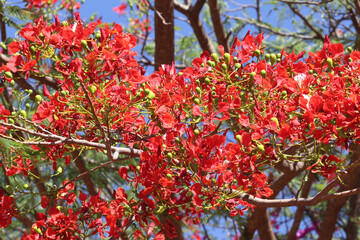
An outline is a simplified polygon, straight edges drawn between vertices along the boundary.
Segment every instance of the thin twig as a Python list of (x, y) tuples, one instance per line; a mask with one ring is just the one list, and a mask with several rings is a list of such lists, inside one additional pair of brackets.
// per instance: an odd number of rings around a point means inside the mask
[[(65, 143), (71, 145), (77, 145), (90, 147), (100, 149), (106, 150), (107, 148), (105, 144), (98, 143), (85, 140), (70, 138), (59, 136), (55, 134), (48, 134), (36, 132), (32, 130), (11, 124), (6, 123), (0, 121), (0, 126), (2, 126), (7, 127), (11, 129), (15, 129), (41, 138), (45, 140), (48, 140), (61, 141), (61, 143)], [(143, 150), (123, 147), (119, 147), (111, 146), (111, 150), (115, 152), (119, 152), (119, 154), (122, 154), (135, 157), (139, 157)], [(20, 141), (15, 139), (8, 136), (5, 137), (9, 139), (9, 140), (21, 142), (21, 143), (29, 145), (39, 145), (38, 142)], [(0, 136), (5, 138), (4, 135)]]
[(301, 38), (299, 39), (310, 40), (311, 40), (317, 37), (316, 36), (306, 35), (305, 35), (301, 33), (288, 33), (275, 30), (273, 27), (265, 25), (266, 24), (255, 22), (257, 21), (249, 20), (244, 18), (232, 16), (227, 16), (228, 18), (242, 21), (268, 30), (273, 33), (280, 36), (290, 37)]
[(334, 1), (332, 0), (325, 0), (320, 2), (308, 1), (300, 1), (284, 0), (279, 0), (279, 2), (281, 2), (289, 4), (299, 4), (314, 5), (320, 5), (328, 3)]

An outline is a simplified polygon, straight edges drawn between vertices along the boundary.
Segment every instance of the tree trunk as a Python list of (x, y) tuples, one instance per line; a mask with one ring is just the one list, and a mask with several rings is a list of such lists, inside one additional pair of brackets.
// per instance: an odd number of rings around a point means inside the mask
[(174, 60), (174, 4), (173, 0), (165, 0), (167, 1), (159, 0), (155, 0), (155, 71), (163, 64), (171, 64)]

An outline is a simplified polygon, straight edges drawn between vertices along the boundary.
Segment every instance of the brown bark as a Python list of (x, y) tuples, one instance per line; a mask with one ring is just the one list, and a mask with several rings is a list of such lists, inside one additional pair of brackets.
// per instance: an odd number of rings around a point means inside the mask
[(183, 232), (182, 229), (181, 222), (178, 220), (173, 216), (169, 215), (165, 212), (160, 215), (160, 221), (163, 225), (166, 222), (170, 223), (175, 229), (176, 233), (177, 233), (177, 237), (173, 238), (169, 238), (165, 233), (165, 239), (168, 240), (184, 240)]
[[(358, 218), (360, 207), (360, 194), (358, 194), (350, 197), (349, 202), (349, 206), (348, 221), (346, 226), (345, 227), (346, 239), (349, 240), (357, 239), (358, 233), (358, 224), (356, 221), (357, 216)], [(358, 178), (357, 186), (359, 186), (360, 184), (360, 178)]]
[(263, 208), (259, 207), (260, 208), (256, 208), (254, 212), (253, 212), (248, 220), (245, 230), (241, 235), (241, 240), (249, 240), (253, 239), (253, 235), (257, 229), (261, 240), (275, 240), (276, 238), (272, 229), (272, 227), (268, 212), (267, 213), (267, 208)]
[[(296, 211), (293, 224), (290, 230), (287, 235), (287, 240), (295, 240), (296, 238), (296, 234), (300, 225), (302, 219), (306, 208), (305, 206), (299, 206)], [(307, 197), (310, 191), (312, 183), (314, 180), (314, 174), (310, 173), (308, 177), (308, 181), (305, 184), (300, 196), (303, 198)]]
[[(172, 64), (174, 61), (174, 54), (175, 50), (174, 43), (174, 1), (172, 0), (162, 1), (164, 0), (155, 0), (155, 70), (158, 70), (161, 64)], [(177, 220), (172, 216), (162, 214), (160, 217), (162, 221), (170, 221), (175, 228), (178, 237), (172, 239), (179, 240), (183, 240), (183, 234), (182, 229), (181, 222)], [(165, 239), (170, 239), (167, 235)]]
[(176, 2), (175, 3), (175, 9), (182, 13), (187, 17), (199, 43), (203, 51), (207, 51), (210, 53), (214, 53), (215, 49), (212, 44), (211, 41), (204, 28), (202, 22), (200, 18), (200, 12), (202, 8), (206, 1), (204, 0), (198, 0), (194, 5), (186, 6), (180, 4)]
[[(81, 176), (81, 177), (85, 184), (90, 195), (93, 196), (95, 196), (99, 193), (97, 193), (95, 185), (91, 178), (90, 174), (85, 174)], [(87, 172), (88, 170), (82, 157), (79, 151), (75, 151), (77, 152), (73, 152), (73, 157), (76, 158), (75, 163), (76, 167), (78, 170), (80, 174)]]
[[(339, 198), (330, 200), (327, 205), (320, 228), (319, 240), (331, 240), (336, 227), (337, 219), (340, 211), (347, 201), (349, 197)], [(348, 174), (343, 180), (343, 185), (340, 185), (339, 192), (352, 189), (356, 186), (360, 173), (360, 166), (356, 166), (350, 169)], [(360, 146), (357, 146), (352, 157), (351, 161), (353, 164), (359, 162), (360, 158)]]
[(220, 10), (218, 5), (218, 1), (216, 0), (209, 0), (208, 3), (210, 11), (212, 21), (214, 30), (217, 40), (218, 44), (223, 46), (225, 51), (225, 52), (229, 52), (229, 47), (228, 42), (226, 37), (225, 32), (221, 18), (220, 14)]
[[(302, 162), (289, 162), (285, 160), (279, 163), (274, 167), (283, 172), (270, 186), (273, 191), (273, 195), (269, 199), (274, 199), (279, 193), (289, 182), (303, 171), (307, 166)], [(254, 212), (248, 220), (241, 238), (243, 240), (252, 239), (253, 235), (257, 229), (259, 225), (262, 225), (262, 219), (267, 216), (266, 213), (266, 208), (255, 208)], [(302, 148), (298, 146), (293, 146), (285, 151), (287, 155), (288, 154), (295, 155)], [(311, 139), (308, 144), (308, 148), (314, 147), (313, 146)], [(305, 151), (300, 151), (303, 152)]]
[(174, 4), (173, 0), (169, 0), (165, 1), (161, 0), (155, 0), (155, 71), (163, 64), (171, 64), (174, 60), (174, 16)]
[(44, 184), (40, 178), (40, 177), (41, 176), (39, 171), (37, 167), (38, 166), (34, 166), (34, 167), (31, 171), (35, 176), (39, 177), (39, 178), (34, 177), (34, 180), (36, 185), (38, 189), (40, 194), (45, 194), (47, 191), (45, 184)]
[(351, 20), (355, 29), (357, 34), (356, 33), (356, 38), (354, 44), (354, 48), (355, 50), (359, 50), (360, 48), (360, 36), (359, 38), (360, 32), (360, 23), (359, 19), (360, 15), (360, 4), (358, 0), (354, 0), (355, 10), (355, 14), (354, 11), (352, 9), (348, 9), (348, 12)]

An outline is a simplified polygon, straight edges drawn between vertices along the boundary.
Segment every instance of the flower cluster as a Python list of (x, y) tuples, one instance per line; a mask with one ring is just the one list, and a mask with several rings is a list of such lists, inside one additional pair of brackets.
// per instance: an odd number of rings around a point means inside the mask
[[(135, 232), (134, 237), (171, 236), (171, 224), (160, 224), (159, 214), (165, 212), (186, 223), (198, 223), (204, 211), (224, 207), (234, 216), (252, 206), (238, 197), (244, 193), (260, 198), (266, 198), (272, 195), (264, 169), (281, 161), (297, 161), (299, 156), (286, 154), (290, 146), (315, 144), (317, 148), (305, 149), (308, 155), (300, 157), (312, 172), (318, 172), (327, 177), (332, 176), (343, 163), (327, 146), (331, 144), (347, 149), (360, 137), (358, 112), (359, 100), (359, 67), (360, 53), (356, 51), (344, 55), (342, 44), (333, 44), (327, 38), (322, 50), (304, 59), (304, 51), (298, 55), (284, 51), (279, 54), (265, 54), (262, 33), (255, 37), (247, 34), (243, 40), (236, 39), (229, 54), (219, 47), (220, 56), (204, 52), (200, 57), (193, 60), (193, 66), (177, 73), (174, 66), (163, 65), (159, 70), (148, 76), (134, 58), (136, 54), (132, 49), (136, 44), (135, 36), (123, 32), (121, 25), (115, 25), (111, 28), (107, 25), (97, 30), (97, 23), (83, 24), (78, 14), (74, 23), (60, 23), (57, 17), (52, 25), (40, 18), (20, 31), (20, 35), (24, 40), (11, 43), (8, 50), (12, 53), (9, 63), (0, 67), (9, 83), (15, 73), (28, 79), (33, 72), (40, 76), (42, 62), (52, 61), (52, 70), (60, 89), (51, 94), (44, 84), (43, 91), (44, 99), (38, 98), (38, 107), (29, 119), (37, 133), (27, 132), (38, 137), (34, 142), (49, 141), (37, 150), (45, 152), (55, 171), (59, 160), (65, 158), (66, 164), (71, 162), (68, 154), (77, 148), (94, 149), (105, 152), (112, 162), (118, 161), (119, 152), (126, 146), (128, 150), (121, 152), (137, 159), (138, 164), (121, 167), (118, 172), (132, 190), (130, 197), (121, 186), (114, 191), (112, 201), (105, 201), (100, 195), (88, 197), (85, 193), (75, 194), (73, 182), (64, 182), (62, 187), (43, 195), (41, 206), (49, 211), (40, 215), (26, 239), (55, 238), (77, 239), (95, 234), (117, 238), (133, 223), (141, 228)], [(8, 174), (14, 175), (30, 169), (21, 165), (21, 152), (12, 163), (20, 168), (7, 168)], [(2, 195), (3, 206), (11, 204), (13, 200)], [(2, 134), (9, 134), (14, 126), (7, 125)], [(2, 226), (10, 224), (8, 219)], [(163, 227), (155, 230), (154, 225)], [(74, 205), (77, 200), (81, 207)]]

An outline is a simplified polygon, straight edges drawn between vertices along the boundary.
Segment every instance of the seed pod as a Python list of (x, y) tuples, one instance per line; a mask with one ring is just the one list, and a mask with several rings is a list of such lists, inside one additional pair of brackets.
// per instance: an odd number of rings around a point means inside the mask
[(201, 92), (202, 91), (200, 87), (196, 87), (196, 91), (199, 95)]
[(30, 49), (31, 53), (35, 54), (36, 52), (36, 48), (33, 44), (31, 47), (30, 45)]
[(209, 60), (208, 59), (207, 63), (210, 67), (214, 68), (215, 67), (215, 63), (213, 61)]
[(85, 40), (81, 40), (81, 44), (83, 49), (89, 50), (87, 41)]
[(263, 71), (262, 69), (260, 73), (263, 78), (265, 78), (267, 73), (266, 70), (263, 69)]
[(35, 98), (36, 102), (41, 102), (42, 101), (42, 97), (40, 95), (36, 95)]
[(9, 71), (6, 71), (4, 74), (6, 78), (11, 79), (13, 78), (13, 74)]
[(265, 60), (268, 61), (270, 60), (270, 55), (271, 54), (267, 53), (265, 55)]
[(225, 53), (224, 56), (224, 60), (226, 64), (229, 64), (230, 60), (230, 54), (229, 53)]
[(96, 34), (96, 39), (100, 40), (101, 36), (101, 32), (99, 31), (97, 31)]
[(262, 55), (262, 51), (260, 49), (256, 49), (255, 51), (255, 55), (258, 57), (260, 57)]
[(147, 98), (151, 100), (155, 98), (155, 94), (151, 91), (150, 90), (147, 96)]
[(214, 52), (211, 56), (214, 62), (217, 63), (218, 61), (218, 55), (215, 53)]
[(253, 80), (256, 74), (255, 72), (251, 72), (250, 75), (249, 75), (251, 80)]
[(90, 93), (93, 94), (96, 92), (97, 88), (96, 86), (92, 85), (89, 89)]
[(326, 61), (327, 64), (329, 68), (332, 68), (333, 66), (333, 60), (331, 58), (327, 58)]
[(277, 58), (276, 54), (272, 53), (271, 55), (270, 53), (270, 61), (272, 65), (276, 62)]
[(27, 115), (27, 112), (25, 110), (21, 110), (20, 113), (22, 116), (22, 117), (26, 119)]
[(43, 41), (45, 37), (43, 33), (41, 33), (38, 35), (40, 40)]

